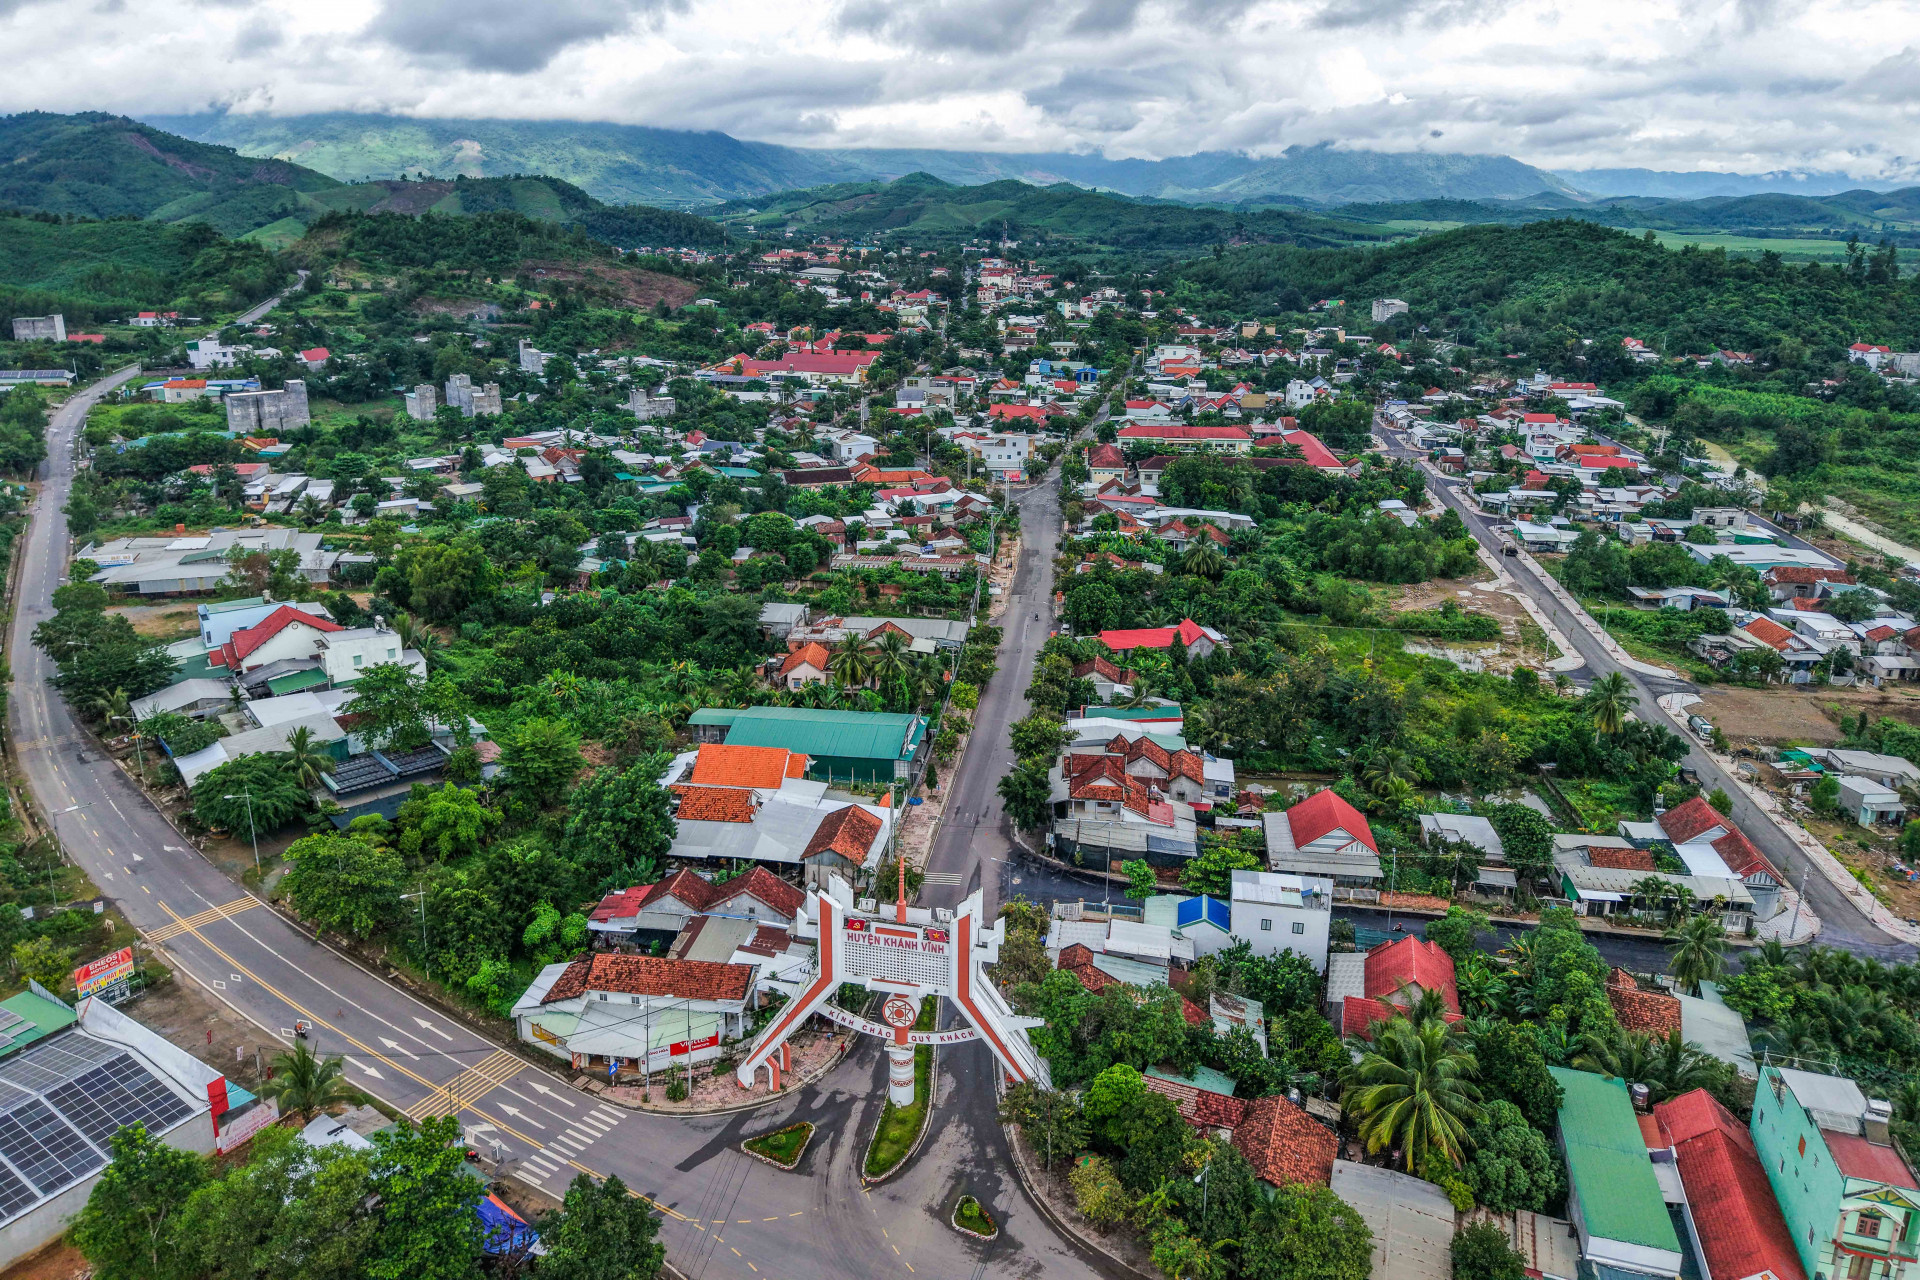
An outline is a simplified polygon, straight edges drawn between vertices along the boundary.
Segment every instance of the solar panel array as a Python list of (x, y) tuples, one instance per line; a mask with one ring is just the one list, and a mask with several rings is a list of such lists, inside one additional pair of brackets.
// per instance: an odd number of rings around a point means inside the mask
[(9, 1220), (108, 1164), (111, 1136), (127, 1125), (144, 1124), (150, 1133), (160, 1134), (193, 1113), (194, 1107), (119, 1045), (70, 1032), (0, 1062), (0, 1223)]

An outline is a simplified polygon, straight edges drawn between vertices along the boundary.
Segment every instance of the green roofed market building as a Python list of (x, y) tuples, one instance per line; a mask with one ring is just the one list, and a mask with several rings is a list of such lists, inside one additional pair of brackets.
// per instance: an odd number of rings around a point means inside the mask
[(1568, 1213), (1579, 1235), (1583, 1262), (1582, 1275), (1608, 1280), (1642, 1276), (1675, 1277), (1682, 1273), (1682, 1248), (1625, 1082), (1592, 1073), (1557, 1067), (1548, 1068), (1564, 1094), (1559, 1112), (1559, 1141), (1569, 1174)]
[(694, 712), (688, 722), (697, 740), (739, 746), (778, 747), (808, 756), (807, 777), (832, 782), (887, 782), (908, 777), (910, 765), (925, 741), (928, 722), (924, 717), (902, 713), (877, 713), (792, 707), (759, 706), (742, 709), (704, 709)]

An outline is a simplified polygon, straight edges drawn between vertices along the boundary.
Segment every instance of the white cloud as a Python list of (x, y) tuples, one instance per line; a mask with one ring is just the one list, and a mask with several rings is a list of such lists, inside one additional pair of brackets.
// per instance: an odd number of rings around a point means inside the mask
[(1842, 168), (1865, 178), (1910, 169), (1920, 116), (1920, 6), (1888, 0), (1611, 0), (1236, 0), (832, 0), (826, 8), (755, 0), (364, 0), (295, 4), (290, 0), (126, 0), (110, 32), (88, 8), (31, 0), (0, 0), (0, 36), (11, 53), (0, 108), (182, 113), (218, 105), (288, 114), (323, 111), (610, 120), (814, 146), (926, 146), (1005, 151), (1099, 151), (1120, 159), (1242, 148), (1269, 155), (1295, 143), (1502, 153), (1553, 168), (1641, 165), (1673, 169)]

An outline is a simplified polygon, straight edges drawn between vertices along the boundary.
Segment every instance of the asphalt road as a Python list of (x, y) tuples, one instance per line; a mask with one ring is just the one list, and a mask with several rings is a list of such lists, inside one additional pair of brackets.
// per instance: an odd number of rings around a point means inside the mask
[[(1696, 771), (1705, 790), (1722, 789), (1733, 800), (1732, 819), (1798, 889), (1803, 883), (1807, 905), (1823, 920), (1819, 942), (1861, 955), (1891, 961), (1913, 961), (1917, 948), (1894, 939), (1869, 922), (1817, 869), (1810, 869), (1803, 854), (1687, 734), (1680, 735), (1690, 749), (1683, 764)], [(1642, 716), (1658, 716), (1655, 700), (1663, 694), (1698, 691), (1689, 680), (1652, 677), (1622, 667), (1553, 595), (1526, 560), (1516, 557), (1502, 561), (1528, 596), (1551, 618), (1585, 662), (1589, 678), (1614, 671), (1623, 675), (1639, 700)], [(1432, 468), (1422, 463), (1429, 488), (1442, 503), (1457, 511), (1474, 537), (1492, 554), (1499, 555), (1498, 540), (1492, 532), (1493, 519), (1474, 510)], [(1405, 459), (1421, 457), (1399, 435), (1376, 422), (1376, 434), (1385, 441), (1390, 455)]]
[[(494, 1170), (558, 1196), (576, 1174), (615, 1175), (662, 1207), (668, 1259), (688, 1277), (911, 1275), (973, 1280), (988, 1275), (1097, 1275), (1047, 1224), (1012, 1181), (994, 1111), (990, 1058), (978, 1044), (942, 1052), (933, 1132), (916, 1163), (895, 1180), (866, 1191), (857, 1166), (884, 1099), (884, 1060), (875, 1045), (863, 1045), (819, 1082), (756, 1111), (688, 1119), (633, 1113), (606, 1104), (314, 940), (226, 878), (189, 845), (118, 767), (101, 756), (47, 682), (53, 668), (30, 642), (31, 627), (48, 615), (68, 547), (63, 507), (74, 475), (73, 443), (91, 403), (134, 373), (130, 369), (71, 398), (49, 428), (49, 460), (24, 547), (12, 652), (15, 681), (10, 727), (19, 764), (43, 809), (56, 815), (69, 856), (89, 873), (183, 981), (197, 982), (262, 1029), (262, 1046), (291, 1042), (296, 1019), (311, 1024), (310, 1042), (323, 1054), (343, 1054), (349, 1082), (416, 1116), (457, 1112), (476, 1147), (500, 1158)], [(740, 1153), (739, 1141), (799, 1118), (821, 1126), (798, 1175), (774, 1170)], [(964, 1242), (945, 1222), (961, 1191), (977, 1194), (1003, 1228), (992, 1243)], [(1012, 629), (998, 689), (1024, 689), (1020, 659), (1030, 638)], [(970, 796), (993, 765), (983, 751), (954, 780)], [(1042, 583), (1029, 569), (1015, 587), (1013, 608)], [(1036, 539), (1053, 518), (1034, 510)], [(1044, 508), (1038, 489), (1024, 500)]]

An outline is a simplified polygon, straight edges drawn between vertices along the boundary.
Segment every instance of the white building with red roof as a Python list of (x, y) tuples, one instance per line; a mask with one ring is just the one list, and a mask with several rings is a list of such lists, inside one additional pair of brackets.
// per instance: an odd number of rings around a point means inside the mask
[(1277, 872), (1325, 877), (1338, 884), (1372, 886), (1383, 876), (1376, 842), (1365, 816), (1331, 789), (1323, 789), (1282, 811), (1263, 814), (1269, 868)]
[(1376, 946), (1364, 953), (1347, 953), (1327, 958), (1327, 1014), (1344, 1035), (1371, 1036), (1371, 1026), (1413, 1009), (1427, 992), (1435, 992), (1445, 1007), (1444, 1020), (1450, 1023), (1461, 1019), (1453, 958), (1437, 944), (1412, 935)]
[(1691, 876), (1731, 879), (1741, 882), (1752, 896), (1754, 916), (1764, 921), (1779, 911), (1783, 877), (1735, 823), (1712, 807), (1704, 797), (1696, 796), (1660, 814), (1651, 823), (1621, 822), (1618, 833), (1642, 849), (1662, 840), (1670, 842)]
[(1893, 355), (1892, 348), (1886, 345), (1855, 342), (1848, 349), (1848, 361), (1858, 363), (1876, 371)]
[(1203, 450), (1244, 454), (1250, 452), (1253, 438), (1250, 432), (1239, 426), (1198, 426), (1175, 423), (1138, 421), (1119, 430), (1118, 438), (1125, 443), (1143, 443), (1170, 450)]
[(1177, 626), (1100, 631), (1098, 638), (1115, 654), (1124, 657), (1137, 649), (1167, 650), (1178, 640), (1186, 646), (1188, 660), (1209, 655), (1217, 648), (1230, 648), (1224, 636), (1216, 630), (1183, 618)]
[(719, 885), (684, 867), (654, 884), (636, 886), (607, 894), (589, 915), (588, 929), (597, 936), (616, 942), (643, 942), (675, 936), (696, 916), (711, 915), (741, 919), (784, 929), (791, 928), (802, 915), (805, 896), (802, 890), (784, 881), (765, 868), (756, 866), (746, 873)]
[(347, 630), (331, 618), (302, 611), (286, 604), (253, 626), (234, 632), (220, 648), (209, 653), (209, 662), (236, 675), (282, 660), (318, 658), (326, 635)]

